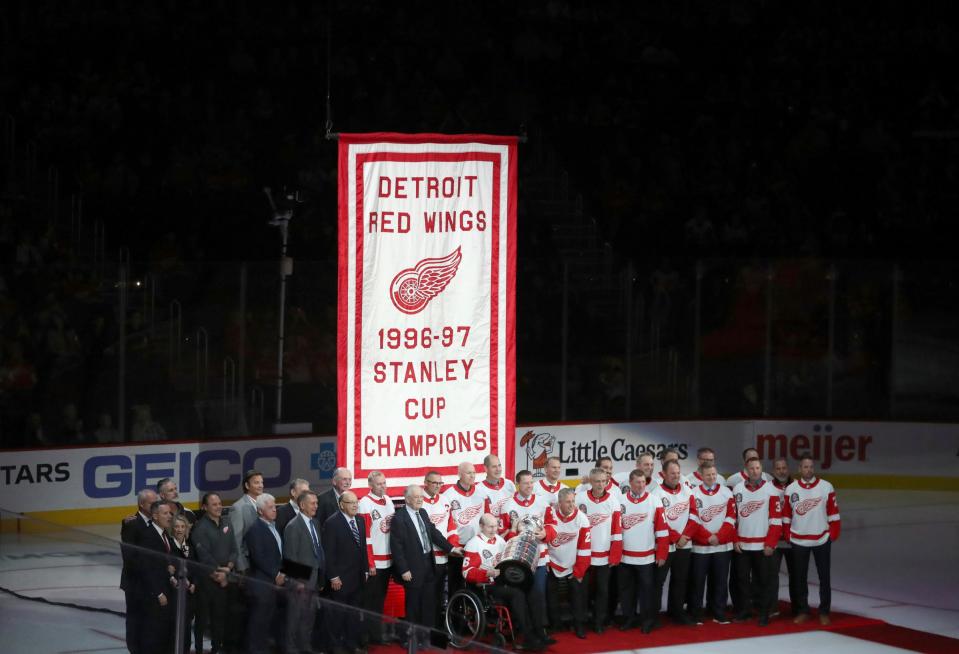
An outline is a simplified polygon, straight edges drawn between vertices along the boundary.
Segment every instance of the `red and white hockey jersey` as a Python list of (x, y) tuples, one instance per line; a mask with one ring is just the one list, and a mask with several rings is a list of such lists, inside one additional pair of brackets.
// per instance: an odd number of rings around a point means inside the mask
[[(736, 538), (736, 523), (737, 507), (731, 490), (719, 482), (710, 491), (700, 484), (692, 489), (692, 500), (697, 510), (689, 517), (697, 526), (693, 536), (693, 553), (702, 554), (730, 551)], [(719, 545), (710, 545), (708, 541), (712, 535), (716, 535), (719, 541)]]
[[(630, 472), (617, 473), (614, 477), (621, 495), (625, 496), (629, 490), (629, 478)], [(662, 480), (662, 473), (658, 472), (653, 474), (652, 478), (647, 478), (646, 483), (646, 491), (652, 493), (656, 492)]]
[(500, 478), (497, 484), (492, 484), (485, 479), (476, 485), (478, 492), (489, 500), (490, 509), (489, 511), (492, 515), (497, 516), (501, 515), (503, 505), (516, 491), (514, 483), (509, 480), (504, 478)]
[[(703, 480), (698, 470), (697, 470), (687, 476), (683, 479), (690, 488), (695, 488), (701, 485)], [(721, 474), (717, 473), (717, 483), (723, 485), (727, 482)]]
[(664, 510), (658, 495), (644, 491), (643, 495), (637, 499), (629, 490), (624, 495), (623, 513), (621, 518), (623, 545), (622, 564), (647, 565), (667, 558), (669, 550), (669, 534), (664, 515)]
[(587, 491), (576, 494), (575, 502), (580, 511), (586, 515), (590, 523), (591, 531), (591, 565), (599, 566), (611, 564), (618, 564), (622, 555), (622, 535), (621, 518), (622, 506), (620, 493), (606, 490), (601, 498), (595, 498), (591, 492)]
[(464, 492), (458, 483), (454, 483), (442, 493), (441, 497), (449, 504), (451, 515), (457, 531), (454, 535), (455, 541), (450, 541), (455, 547), (469, 542), (474, 536), (480, 533), (479, 521), (483, 514), (490, 511), (486, 495), (479, 491), (479, 486), (474, 484), (468, 492)]
[(550, 505), (555, 507), (558, 502), (558, 495), (563, 486), (562, 482), (557, 481), (555, 484), (551, 485), (546, 480), (541, 478), (534, 483), (534, 492), (548, 500)]
[(499, 562), (507, 543), (501, 536), (496, 535), (488, 539), (479, 534), (473, 537), (466, 545), (464, 549), (464, 558), (462, 573), (465, 580), (471, 583), (487, 583), (493, 580), (489, 575), (489, 571), (494, 569)]
[(828, 540), (838, 540), (841, 528), (840, 514), (833, 485), (824, 480), (815, 477), (809, 484), (800, 479), (793, 482), (786, 490), (787, 499), (783, 513), (783, 519), (788, 538), (791, 543), (808, 547), (824, 544)]
[(736, 541), (740, 543), (743, 550), (748, 551), (761, 550), (765, 547), (775, 548), (781, 534), (782, 527), (780, 497), (778, 490), (770, 483), (763, 480), (755, 488), (746, 483), (739, 483), (733, 491), (737, 506), (737, 534)]
[[(604, 488), (605, 491), (611, 493), (619, 499), (621, 499), (622, 493), (620, 486), (617, 482), (615, 475), (606, 485)], [(591, 485), (588, 483), (581, 483), (576, 488), (576, 494), (586, 493), (591, 490)]]
[(539, 543), (539, 566), (546, 565), (548, 561), (546, 544), (555, 534), (555, 527), (547, 521), (547, 516), (549, 505), (546, 499), (535, 494), (524, 500), (518, 494), (514, 494), (503, 503), (501, 511), (498, 517), (500, 522), (500, 533), (507, 541), (516, 536), (519, 531), (520, 522), (527, 516), (534, 516), (543, 520), (546, 533), (546, 540)]
[(589, 520), (585, 514), (574, 507), (570, 516), (563, 516), (553, 506), (547, 510), (547, 520), (554, 522), (555, 535), (547, 542), (548, 564), (556, 576), (562, 578), (571, 574), (578, 579), (583, 578), (590, 564), (591, 558), (591, 532)]
[(359, 500), (358, 507), (358, 515), (362, 518), (365, 525), (366, 533), (367, 552), (370, 562), (378, 569), (390, 568), (391, 564), (390, 541), (390, 528), (395, 510), (393, 500), (388, 497), (377, 497), (370, 493)]
[[(456, 531), (450, 510), (448, 501), (444, 498), (443, 494), (439, 493), (431, 498), (424, 491), (423, 500), (423, 508), (427, 513), (432, 523), (440, 533), (444, 535), (448, 540), (453, 537)], [(435, 562), (438, 564), (444, 564), (448, 562), (448, 555), (443, 551), (434, 547)]]
[(791, 477), (787, 477), (786, 482), (781, 482), (773, 475), (772, 483), (779, 493), (780, 497), (780, 505), (783, 516), (783, 527), (780, 538), (777, 544), (777, 549), (787, 549), (791, 547), (788, 538), (785, 519), (786, 496), (785, 493), (786, 489), (793, 481)]
[[(692, 500), (691, 489), (681, 480), (674, 490), (662, 483), (655, 492), (660, 497), (669, 533), (670, 551), (677, 549), (677, 543), (681, 536), (685, 535), (688, 539), (692, 538), (697, 526), (695, 522), (690, 521), (690, 514), (696, 510), (695, 504)], [(681, 549), (690, 549), (692, 544), (690, 539)]]

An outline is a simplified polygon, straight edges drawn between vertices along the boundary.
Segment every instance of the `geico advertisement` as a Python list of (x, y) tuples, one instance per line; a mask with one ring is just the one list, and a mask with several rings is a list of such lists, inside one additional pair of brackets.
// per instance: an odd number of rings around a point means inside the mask
[(162, 478), (173, 478), (178, 485), (181, 501), (194, 503), (206, 492), (217, 491), (227, 500), (241, 496), (243, 471), (255, 469), (263, 473), (266, 491), (279, 495), (287, 495), (289, 481), (297, 476), (318, 485), (331, 479), (336, 459), (334, 437), (307, 437), (245, 440), (208, 443), (178, 443), (147, 445), (124, 445), (52, 450), (8, 451), (3, 453), (0, 465), (0, 508), (20, 512), (83, 508), (99, 508), (135, 504), (135, 494), (140, 489), (154, 486)]
[(822, 474), (898, 475), (959, 477), (959, 425), (950, 424), (864, 422), (815, 420), (803, 421), (738, 421), (732, 420), (525, 426), (517, 429), (516, 448), (516, 469), (528, 468), (541, 477), (547, 459), (554, 455), (561, 459), (565, 479), (586, 474), (600, 457), (611, 456), (616, 472), (632, 470), (638, 454), (650, 451), (658, 460), (666, 447), (678, 451), (683, 475), (692, 472), (696, 466), (696, 450), (705, 446), (715, 449), (718, 469), (725, 474), (741, 469), (741, 452), (748, 447), (756, 448), (767, 469), (775, 458), (785, 457), (794, 470), (801, 456), (811, 455)]

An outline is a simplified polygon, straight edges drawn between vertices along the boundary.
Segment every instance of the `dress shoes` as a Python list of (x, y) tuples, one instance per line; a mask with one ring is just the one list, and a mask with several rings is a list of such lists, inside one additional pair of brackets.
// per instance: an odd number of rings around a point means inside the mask
[(624, 620), (622, 624), (619, 626), (619, 630), (623, 631), (627, 631), (632, 629), (636, 627), (638, 623), (637, 618), (629, 618), (631, 619)]
[(829, 614), (819, 614), (819, 621), (822, 626), (827, 626), (831, 625), (831, 620)]
[(715, 613), (714, 616), (713, 621), (721, 625), (731, 624), (729, 618), (723, 613)]
[(581, 625), (575, 625), (574, 632), (577, 638), (581, 639), (585, 639), (586, 635), (585, 628)]
[(763, 627), (768, 626), (769, 622), (769, 616), (766, 614), (761, 614), (758, 621), (758, 626)]
[(677, 624), (685, 626), (695, 625), (695, 622), (687, 613), (683, 612), (672, 616), (673, 621)]
[(806, 623), (810, 618), (809, 614), (805, 613), (801, 613), (792, 621), (797, 625)]
[(650, 634), (654, 627), (654, 622), (648, 621), (642, 624), (640, 629), (642, 634)]
[(597, 634), (603, 634), (606, 628), (604, 624), (602, 623), (596, 623), (594, 626), (594, 632)]

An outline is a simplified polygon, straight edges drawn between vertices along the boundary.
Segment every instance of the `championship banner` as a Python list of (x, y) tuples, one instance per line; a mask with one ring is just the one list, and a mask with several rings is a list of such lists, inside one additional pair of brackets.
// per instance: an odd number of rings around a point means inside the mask
[(380, 470), (387, 476), (390, 489), (421, 482), (426, 471), (436, 469), (452, 482), (460, 462), (469, 461), (482, 473), (482, 459), (488, 454), (499, 455), (508, 476), (512, 476), (515, 409), (515, 238), (517, 182), (517, 138), (496, 136), (380, 133), (339, 135), (338, 464), (354, 470), (354, 487), (366, 488), (369, 471)]

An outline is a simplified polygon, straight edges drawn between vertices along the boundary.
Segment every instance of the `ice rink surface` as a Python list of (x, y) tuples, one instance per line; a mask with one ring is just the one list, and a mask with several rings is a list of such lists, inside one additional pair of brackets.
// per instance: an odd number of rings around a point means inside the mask
[[(959, 639), (959, 494), (946, 492), (894, 491), (838, 491), (843, 533), (832, 549), (833, 610), (878, 619), (892, 624)], [(123, 612), (123, 594), (118, 588), (120, 572), (119, 524), (84, 527), (80, 530), (55, 530), (39, 534), (3, 533), (0, 539), (0, 586), (22, 595)], [(0, 646), (4, 652), (40, 654), (125, 651), (123, 618), (111, 613), (85, 611), (21, 599), (0, 592)], [(667, 649), (673, 654), (716, 652), (758, 647), (782, 654), (815, 651), (842, 652), (893, 652), (905, 650), (822, 631), (806, 633), (637, 650), (649, 653)], [(818, 586), (810, 585), (810, 605), (818, 605)], [(780, 579), (781, 598), (788, 599), (784, 569)]]

